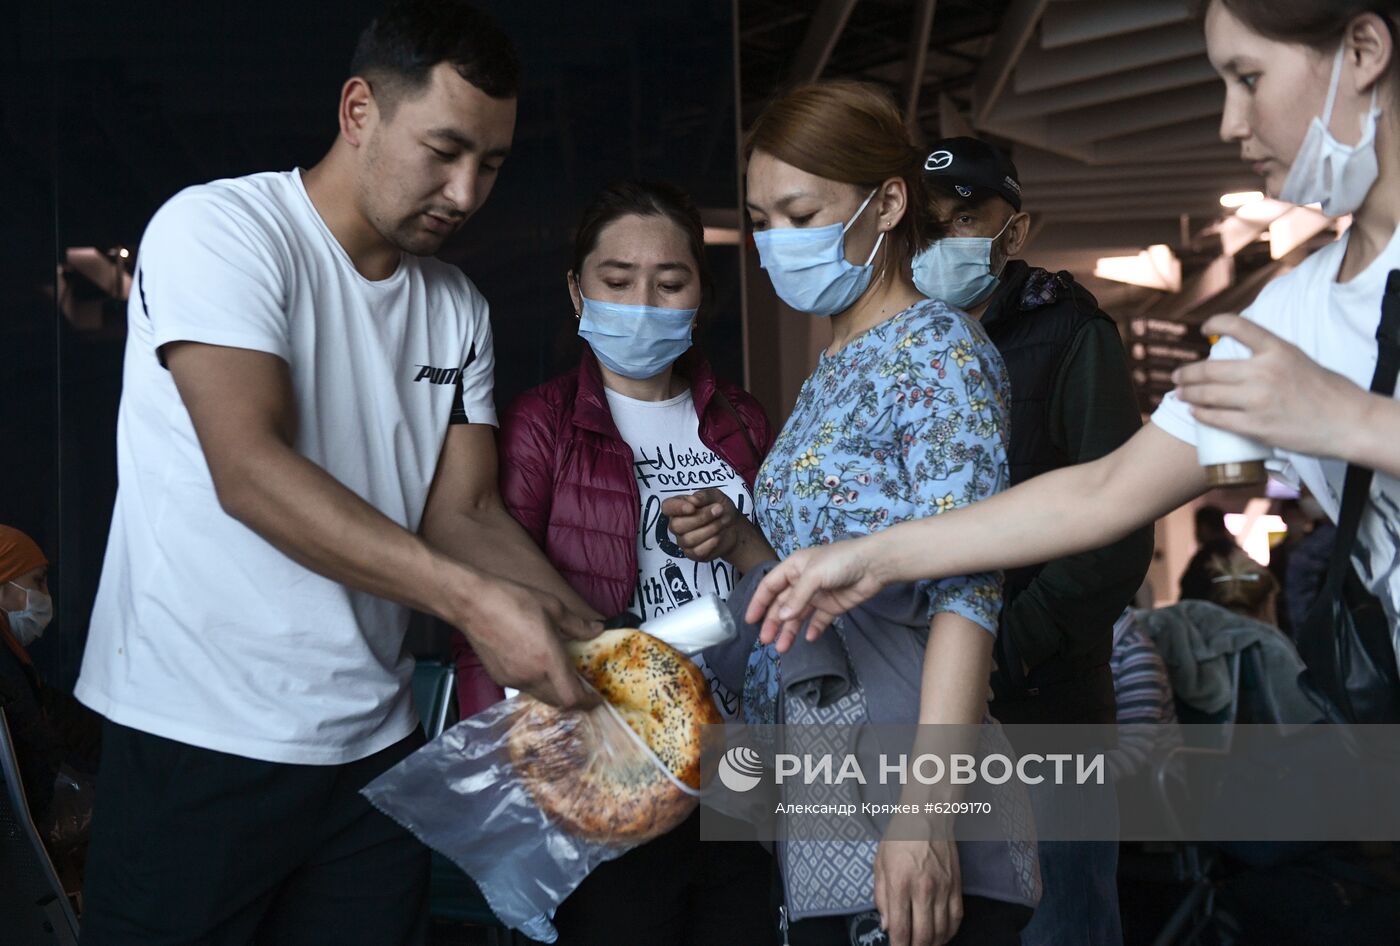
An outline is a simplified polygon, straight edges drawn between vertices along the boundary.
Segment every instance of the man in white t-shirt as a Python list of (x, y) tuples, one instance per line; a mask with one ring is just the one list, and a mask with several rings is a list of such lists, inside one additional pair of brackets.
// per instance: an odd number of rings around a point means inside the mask
[(496, 680), (562, 706), (586, 705), (591, 699), (565, 656), (560, 637), (596, 634), (595, 614), (553, 570), (501, 504), (496, 489), (491, 333), (486, 302), (462, 272), (429, 256), (485, 201), (512, 141), (519, 70), (510, 42), (489, 19), (462, 3), (394, 3), (362, 36), (339, 102), (339, 137), (316, 167), (213, 182), (180, 192), (155, 214), (142, 240), (131, 303), (117, 439), (119, 490), (77, 696), (107, 719), (86, 891), (84, 943), (402, 943), (424, 924), (428, 852), (357, 792), (422, 742), (410, 690), (413, 662), (403, 647), (409, 608), (431, 613), (464, 631)]

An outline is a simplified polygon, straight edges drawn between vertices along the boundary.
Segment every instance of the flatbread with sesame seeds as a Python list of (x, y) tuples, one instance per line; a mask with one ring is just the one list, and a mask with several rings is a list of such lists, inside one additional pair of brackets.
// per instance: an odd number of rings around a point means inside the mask
[[(694, 809), (698, 798), (675, 783), (700, 790), (713, 758), (714, 731), (704, 727), (722, 722), (702, 672), (680, 652), (638, 629), (609, 630), (589, 641), (571, 643), (567, 646), (580, 672), (655, 755), (655, 761), (637, 747), (610, 746), (595, 712), (567, 712), (530, 699), (512, 728), (509, 739), (511, 759), (517, 774), (543, 812), (573, 835), (602, 842), (635, 844), (662, 835), (680, 823)], [(656, 759), (669, 771), (671, 778), (657, 766)]]

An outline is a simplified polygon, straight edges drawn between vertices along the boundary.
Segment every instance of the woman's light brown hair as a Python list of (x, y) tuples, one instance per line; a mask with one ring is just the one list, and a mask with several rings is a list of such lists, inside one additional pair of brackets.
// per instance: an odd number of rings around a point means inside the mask
[(745, 137), (743, 153), (746, 161), (759, 150), (803, 171), (830, 180), (854, 185), (868, 192), (892, 178), (903, 179), (907, 193), (907, 204), (902, 218), (885, 239), (890, 251), (881, 267), (881, 274), (903, 270), (925, 244), (931, 228), (921, 167), (923, 156), (893, 99), (880, 87), (851, 80), (828, 80), (798, 86), (767, 105)]

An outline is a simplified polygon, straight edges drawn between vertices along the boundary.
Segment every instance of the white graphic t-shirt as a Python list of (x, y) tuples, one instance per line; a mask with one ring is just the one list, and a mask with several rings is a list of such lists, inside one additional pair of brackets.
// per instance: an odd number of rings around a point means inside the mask
[[(638, 583), (627, 609), (648, 620), (711, 592), (726, 600), (736, 583), (735, 569), (727, 561), (695, 562), (687, 558), (668, 529), (668, 518), (661, 513), (661, 503), (673, 496), (687, 495), (706, 488), (719, 488), (732, 500), (739, 512), (752, 520), (753, 498), (739, 473), (702, 442), (699, 435), (699, 421), (690, 390), (663, 402), (640, 401), (607, 389), (608, 405), (620, 435), (632, 448), (640, 501), (638, 537)], [(698, 658), (692, 658), (704, 670), (721, 711), (730, 718), (738, 711), (738, 696), (723, 688)]]

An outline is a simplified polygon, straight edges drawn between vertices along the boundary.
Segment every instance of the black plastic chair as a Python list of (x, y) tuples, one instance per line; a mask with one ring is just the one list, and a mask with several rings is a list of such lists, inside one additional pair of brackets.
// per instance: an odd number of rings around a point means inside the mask
[[(1175, 709), (1189, 739), (1205, 734), (1218, 735), (1219, 743), (1176, 746), (1159, 761), (1152, 772), (1151, 785), (1167, 824), (1176, 836), (1183, 834), (1179, 814), (1185, 806), (1186, 784), (1200, 784), (1201, 780), (1190, 777), (1189, 769), (1216, 764), (1229, 755), (1240, 700), (1241, 656), (1235, 653), (1227, 656), (1231, 695), (1228, 705), (1217, 714), (1203, 714), (1177, 699)], [(1210, 845), (1188, 841), (1180, 844), (1175, 857), (1175, 880), (1188, 886), (1187, 892), (1153, 941), (1153, 946), (1185, 946), (1198, 942), (1204, 933), (1220, 920), (1215, 907), (1221, 881), (1219, 874), (1220, 853)], [(1203, 724), (1220, 724), (1220, 731), (1197, 728)]]
[(0, 793), (0, 929), (5, 946), (77, 946), (78, 923), (33, 819), (24, 792), (9, 726), (4, 710), (0, 707), (0, 778), (4, 791)]
[[(507, 946), (516, 941), (513, 932), (499, 922), (474, 881), (443, 855), (433, 850), (430, 880), (430, 915), (434, 919), (461, 923), (486, 929), (490, 946)], [(435, 739), (449, 726), (457, 721), (457, 706), (455, 692), (455, 669), (451, 663), (418, 658), (413, 681), (413, 693), (425, 734), (429, 740)]]

